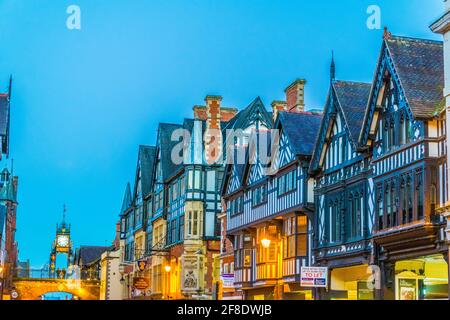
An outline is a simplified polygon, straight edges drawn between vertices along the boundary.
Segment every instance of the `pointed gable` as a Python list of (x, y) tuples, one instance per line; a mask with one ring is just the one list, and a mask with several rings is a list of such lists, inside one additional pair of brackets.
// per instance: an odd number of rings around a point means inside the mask
[(166, 181), (175, 175), (182, 167), (182, 165), (177, 164), (172, 161), (172, 149), (181, 141), (172, 141), (172, 134), (176, 131), (174, 130), (183, 129), (183, 125), (174, 124), (160, 123), (159, 127), (158, 140), (158, 148), (160, 152), (160, 165), (161, 173), (163, 181)]
[(438, 41), (411, 38), (395, 36), (387, 34), (383, 40), (381, 51), (376, 70), (369, 99), (368, 106), (365, 113), (362, 132), (360, 133), (359, 142), (361, 146), (367, 145), (368, 141), (375, 133), (377, 117), (377, 109), (384, 93), (384, 79), (387, 73), (392, 77), (392, 81), (398, 89), (400, 102), (404, 99), (407, 105), (412, 118), (419, 119), (427, 119), (433, 116), (442, 109), (443, 100), (442, 91), (444, 87), (444, 66), (443, 43)]
[(356, 150), (358, 137), (362, 127), (364, 115), (370, 91), (371, 85), (366, 83), (353, 82), (347, 81), (336, 81), (331, 83), (326, 105), (316, 143), (312, 154), (311, 171), (316, 171), (321, 167), (328, 149), (327, 142), (332, 134), (344, 131), (348, 137), (347, 140), (351, 142), (351, 149)]
[(365, 112), (370, 92), (371, 86), (369, 83), (365, 83), (345, 81), (333, 81), (333, 87), (336, 97), (337, 102), (340, 107), (351, 138), (354, 143), (357, 144), (359, 135), (362, 127)]
[(132, 203), (132, 199), (130, 183), (128, 183), (126, 187), (124, 195), (121, 209), (120, 213), (123, 214), (131, 207)]
[(271, 164), (272, 156), (272, 152), (271, 148), (272, 144), (272, 136), (270, 131), (264, 130), (259, 131), (253, 131), (249, 141), (248, 150), (246, 154), (246, 161), (244, 166), (243, 181), (244, 185), (250, 186), (258, 183), (265, 179)]
[(267, 111), (260, 97), (258, 97), (244, 109), (239, 112), (235, 117), (228, 122), (226, 126), (223, 126), (225, 136), (227, 136), (227, 130), (235, 130), (240, 129), (244, 130), (251, 127), (255, 128), (261, 125), (269, 129), (273, 127), (273, 123), (271, 115)]
[(443, 43), (439, 41), (435, 41), (392, 36), (385, 40), (389, 55), (393, 62), (394, 67), (412, 112), (416, 118), (428, 118), (434, 116), (438, 106), (442, 100), (442, 91), (444, 87), (444, 60)]
[(139, 146), (139, 164), (138, 170), (140, 170), (141, 188), (143, 197), (149, 195), (152, 189), (152, 184), (154, 173), (154, 168), (156, 161), (156, 147), (150, 146)]

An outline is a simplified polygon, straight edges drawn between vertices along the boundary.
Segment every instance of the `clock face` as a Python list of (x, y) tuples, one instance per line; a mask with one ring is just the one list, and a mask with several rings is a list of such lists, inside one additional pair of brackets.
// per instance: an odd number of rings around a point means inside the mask
[(69, 244), (69, 237), (67, 236), (58, 236), (57, 243), (58, 246), (63, 247), (67, 247)]

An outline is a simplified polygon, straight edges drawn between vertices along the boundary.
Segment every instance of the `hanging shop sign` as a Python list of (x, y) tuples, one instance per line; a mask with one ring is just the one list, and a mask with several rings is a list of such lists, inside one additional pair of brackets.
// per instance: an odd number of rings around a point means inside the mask
[(147, 264), (147, 260), (141, 260), (137, 262), (138, 270), (142, 272), (145, 271)]
[(145, 290), (150, 287), (149, 283), (148, 279), (147, 279), (143, 277), (137, 277), (133, 278), (133, 287), (138, 290)]
[(302, 267), (301, 270), (301, 286), (304, 287), (321, 287), (326, 288), (328, 285), (328, 268), (326, 267)]

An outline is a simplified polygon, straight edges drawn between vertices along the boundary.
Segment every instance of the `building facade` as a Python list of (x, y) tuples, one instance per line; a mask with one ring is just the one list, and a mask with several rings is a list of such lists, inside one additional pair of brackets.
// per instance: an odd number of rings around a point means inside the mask
[(371, 161), (374, 191), (374, 228), (372, 237), (376, 248), (376, 261), (380, 269), (381, 283), (380, 298), (401, 300), (410, 299), (428, 299), (448, 297), (448, 279), (447, 252), (444, 235), (444, 220), (435, 212), (438, 205), (446, 202), (445, 196), (447, 192), (445, 145), (445, 123), (441, 116), (442, 104), (442, 89), (444, 85), (443, 58), (443, 47), (442, 42), (393, 36), (386, 30), (359, 141), (361, 150), (367, 149), (371, 154)]
[[(443, 15), (431, 25), (431, 30), (436, 33), (442, 34), (444, 39), (444, 52), (445, 86), (443, 90), (445, 102), (445, 108), (443, 108), (442, 115), (446, 119), (450, 119), (450, 1), (445, 0), (445, 10)], [(446, 196), (445, 201), (441, 201), (441, 204), (437, 210), (447, 219), (447, 227), (446, 232), (447, 244), (450, 240), (450, 208), (448, 190), (447, 188), (445, 195)], [(445, 128), (446, 132), (450, 132), (450, 122), (446, 120), (446, 124)], [(446, 139), (445, 151), (449, 150), (449, 142), (450, 140)], [(447, 152), (446, 164), (450, 163), (449, 155)], [(448, 170), (446, 166), (447, 176), (447, 182), (448, 180)], [(449, 294), (450, 292), (450, 285), (449, 287)]]
[(373, 183), (370, 177), (370, 155), (366, 152), (358, 152), (358, 139), (370, 90), (370, 84), (334, 80), (334, 60), (331, 69), (331, 83), (318, 140), (313, 154), (310, 171), (315, 178), (315, 265), (327, 267), (329, 271), (330, 286), (329, 290), (320, 290), (317, 299), (357, 299), (357, 288), (370, 276), (366, 273), (370, 265), (374, 263), (371, 259), (373, 245), (370, 239), (373, 227), (373, 214), (370, 210), (370, 205), (372, 198)]
[[(127, 270), (134, 270), (137, 262), (145, 260), (150, 287), (146, 295), (155, 299), (178, 299), (182, 298), (209, 299), (217, 292), (216, 287), (220, 280), (220, 227), (218, 217), (221, 211), (221, 204), (219, 190), (222, 184), (224, 168), (224, 151), (227, 145), (228, 135), (234, 137), (232, 130), (239, 129), (244, 135), (250, 133), (248, 115), (256, 113), (261, 100), (256, 99), (251, 105), (237, 115), (237, 109), (221, 107), (222, 98), (218, 96), (209, 96), (205, 98), (206, 106), (194, 106), (194, 119), (187, 119), (180, 125), (163, 123), (159, 125), (153, 161), (149, 172), (138, 174), (139, 179), (148, 179), (149, 191), (141, 196), (125, 194), (121, 217), (122, 239), (124, 243), (124, 256), (123, 261)], [(139, 212), (137, 202), (139, 198), (143, 198), (143, 216)], [(270, 123), (271, 119), (266, 110), (261, 118)], [(136, 252), (142, 252), (142, 256), (136, 256)], [(137, 181), (134, 186), (140, 186)]]
[(238, 159), (227, 165), (222, 192), (224, 204), (223, 227), (227, 229), (223, 233), (228, 238), (224, 240), (224, 269), (231, 270), (225, 264), (227, 260), (227, 241), (231, 240), (234, 259), (227, 264), (233, 265), (235, 290), (240, 292), (244, 299), (250, 300), (294, 299), (299, 300), (312, 299), (313, 295), (312, 288), (305, 288), (300, 286), (300, 274), (301, 266), (312, 266), (313, 202), (313, 185), (308, 172), (310, 160), (322, 115), (304, 112), (304, 80), (297, 80), (286, 89), (286, 102), (273, 102), (273, 114), (276, 119), (274, 126), (267, 124), (256, 127), (247, 145), (242, 148), (245, 155), (245, 162), (241, 163)]
[[(1, 173), (0, 190), (0, 300), (6, 299), (10, 299), (10, 295), (13, 287), (13, 279), (18, 261), (18, 246), (15, 238), (16, 226), (17, 197), (18, 185), (18, 177), (13, 175), (6, 167)], [(10, 135), (10, 110), (12, 86), (12, 76), (9, 82), (9, 89), (7, 93), (0, 93), (0, 160), (5, 156), (8, 158), (10, 151), (9, 145)]]

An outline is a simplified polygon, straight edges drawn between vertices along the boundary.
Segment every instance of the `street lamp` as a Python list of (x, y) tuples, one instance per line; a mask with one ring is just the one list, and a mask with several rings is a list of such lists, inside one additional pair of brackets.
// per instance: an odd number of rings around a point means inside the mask
[(262, 246), (266, 249), (268, 249), (270, 247), (271, 241), (270, 239), (265, 238), (264, 237), (261, 241)]

